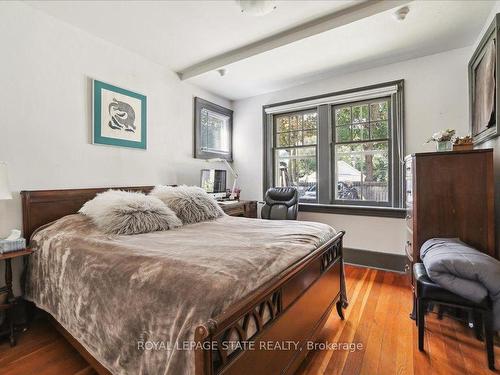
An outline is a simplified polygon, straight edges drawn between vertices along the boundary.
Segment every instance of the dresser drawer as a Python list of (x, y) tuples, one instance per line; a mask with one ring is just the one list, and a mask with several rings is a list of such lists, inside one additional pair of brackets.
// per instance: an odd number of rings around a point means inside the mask
[(407, 229), (406, 231), (407, 235), (405, 245), (405, 252), (407, 257), (407, 261), (405, 267), (405, 272), (408, 278), (407, 279), (408, 285), (412, 286), (413, 289), (413, 265), (415, 261), (414, 262), (413, 243), (413, 235), (412, 231)]
[(406, 223), (407, 229), (412, 230), (413, 230), (413, 211), (412, 207), (408, 207), (406, 211), (405, 221)]
[(408, 258), (411, 262), (412, 263), (416, 262), (417, 260), (414, 259), (413, 245), (412, 240), (413, 242), (413, 233), (409, 230), (407, 228), (407, 236), (405, 244), (405, 252)]
[(405, 161), (405, 199), (406, 207), (411, 208), (413, 205), (413, 172), (412, 159), (408, 157)]
[(404, 271), (406, 276), (405, 279), (407, 286), (409, 286), (412, 288), (412, 292), (414, 292), (413, 277), (413, 265), (409, 259), (406, 262)]
[(413, 173), (412, 168), (412, 160), (411, 158), (407, 158), (405, 161), (405, 176), (407, 177), (411, 177)]
[(405, 184), (405, 196), (406, 206), (408, 207), (412, 207), (413, 203), (413, 181), (412, 177), (406, 177)]

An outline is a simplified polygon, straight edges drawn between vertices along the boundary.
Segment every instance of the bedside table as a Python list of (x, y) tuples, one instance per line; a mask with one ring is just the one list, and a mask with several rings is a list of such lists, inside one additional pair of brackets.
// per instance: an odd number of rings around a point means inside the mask
[(0, 311), (8, 311), (9, 328), (6, 330), (0, 332), (0, 337), (5, 336), (9, 336), (11, 346), (14, 346), (16, 343), (14, 332), (14, 328), (13, 309), (17, 302), (12, 290), (12, 270), (11, 261), (13, 258), (22, 257), (29, 255), (33, 252), (31, 249), (24, 249), (20, 250), (14, 251), (8, 253), (0, 254), (0, 261), (5, 260), (5, 281), (7, 289), (7, 299), (6, 303), (0, 305)]
[(232, 216), (252, 218), (257, 218), (257, 201), (237, 200), (229, 200), (225, 201), (218, 202), (220, 206), (227, 215)]

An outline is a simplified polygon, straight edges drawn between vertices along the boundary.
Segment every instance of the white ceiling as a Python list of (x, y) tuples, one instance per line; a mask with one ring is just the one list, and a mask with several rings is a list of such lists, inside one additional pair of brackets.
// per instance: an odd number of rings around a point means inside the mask
[[(492, 1), (417, 1), (409, 3), (410, 13), (404, 22), (395, 21), (390, 10), (244, 59), (228, 65), (226, 76), (221, 77), (214, 70), (189, 79), (193, 83), (215, 93), (234, 100), (284, 88), (308, 81), (326, 73), (331, 74), (357, 70), (470, 45), (475, 41), (493, 5)], [(315, 19), (359, 3), (354, 1), (277, 1), (277, 10), (263, 17), (254, 17), (242, 14), (234, 0), (221, 1), (92, 1), (27, 1), (33, 6), (111, 42), (140, 54), (175, 71), (179, 72), (188, 67)]]
[(357, 1), (291, 1), (279, 2), (276, 10), (268, 16), (256, 17), (242, 14), (236, 1), (231, 0), (179, 1), (59, 1), (27, 1), (27, 3), (54, 16), (115, 44), (140, 54), (175, 71), (180, 71), (189, 66), (233, 49), (246, 45), (305, 22), (346, 7)]

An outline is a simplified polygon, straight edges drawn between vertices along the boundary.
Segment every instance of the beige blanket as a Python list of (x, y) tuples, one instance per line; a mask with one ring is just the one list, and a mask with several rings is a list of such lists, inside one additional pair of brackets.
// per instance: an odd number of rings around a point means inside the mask
[(336, 232), (327, 225), (310, 222), (286, 221), (268, 221), (225, 216), (214, 221), (188, 225), (175, 230), (128, 236), (111, 236), (103, 234), (83, 215), (69, 215), (40, 230), (33, 236), (32, 244), (36, 252), (31, 256), (27, 274), (26, 297), (48, 312), (100, 362), (114, 374), (151, 374), (194, 374), (194, 351), (189, 349), (189, 341), (194, 339), (194, 329), (222, 312), (231, 305), (333, 237)]

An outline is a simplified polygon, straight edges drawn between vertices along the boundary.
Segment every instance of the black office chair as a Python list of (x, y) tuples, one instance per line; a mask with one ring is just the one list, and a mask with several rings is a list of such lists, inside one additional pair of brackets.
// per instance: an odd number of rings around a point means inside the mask
[(298, 212), (298, 193), (296, 187), (277, 187), (268, 189), (264, 198), (265, 204), (262, 208), (261, 213), (261, 219), (280, 220), (296, 220)]

